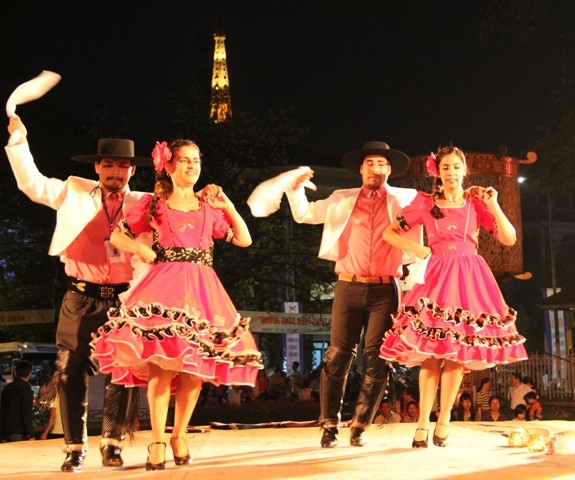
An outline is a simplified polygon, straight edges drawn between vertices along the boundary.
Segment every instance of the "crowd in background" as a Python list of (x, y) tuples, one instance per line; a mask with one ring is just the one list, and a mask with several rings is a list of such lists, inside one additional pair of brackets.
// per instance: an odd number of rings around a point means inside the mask
[[(538, 391), (530, 377), (523, 377), (518, 373), (514, 373), (511, 378), (511, 384), (509, 388), (507, 397), (503, 398), (492, 393), (490, 378), (484, 377), (474, 392), (465, 390), (461, 391), (451, 411), (451, 419), (457, 421), (506, 421), (510, 420), (525, 421), (543, 420), (543, 410)], [(406, 387), (394, 404), (386, 397), (381, 401), (379, 415), (373, 420), (376, 424), (417, 422), (419, 411), (417, 393), (415, 389)], [(438, 411), (437, 404), (432, 413), (430, 420), (436, 422)]]
[[(512, 375), (507, 396), (503, 397), (493, 394), (491, 387), (491, 380), (487, 377), (482, 378), (479, 384), (470, 390), (462, 389), (452, 409), (451, 418), (455, 421), (505, 421), (509, 420), (530, 421), (544, 419), (543, 410), (537, 388), (530, 377), (523, 377), (518, 372)], [(279, 365), (268, 375), (264, 369), (259, 372), (257, 385), (253, 388), (249, 387), (233, 387), (223, 386), (217, 387), (209, 383), (204, 384), (200, 398), (200, 406), (213, 405), (238, 404), (259, 400), (293, 399), (318, 401), (319, 368), (305, 375), (299, 371), (299, 363), (295, 362), (288, 374)], [(407, 386), (397, 393), (388, 388), (374, 419), (374, 424), (403, 423), (416, 423), (419, 415), (419, 401), (417, 388)], [(361, 373), (354, 363), (348, 378), (344, 400), (348, 404), (356, 401), (361, 383)], [(431, 414), (431, 421), (436, 421), (438, 412), (438, 404)]]
[[(23, 377), (16, 377), (19, 394), (14, 395), (12, 387), (7, 389), (13, 382), (0, 381), (1, 419), (10, 417), (11, 421), (0, 422), (3, 443), (16, 438), (23, 440), (61, 438), (63, 434), (56, 391), (52, 377), (47, 375), (42, 378), (36, 392), (26, 380), (26, 361), (19, 372)], [(451, 412), (452, 421), (531, 421), (544, 419), (543, 408), (538, 391), (531, 378), (514, 373), (506, 398), (492, 394), (490, 378), (484, 377), (473, 391), (462, 390)], [(300, 371), (298, 362), (294, 362), (288, 373), (278, 366), (268, 375), (265, 369), (259, 371), (256, 387), (217, 385), (207, 382), (203, 384), (198, 405), (202, 407), (222, 405), (236, 405), (256, 401), (288, 399), (318, 402), (319, 396), (319, 373), (321, 365), (312, 371), (304, 373)], [(419, 402), (417, 388), (404, 387), (402, 391), (395, 393), (388, 388), (373, 423), (380, 425), (391, 423), (416, 423), (419, 415)], [(350, 372), (346, 386), (345, 403), (354, 404), (361, 384), (361, 373), (354, 363)], [(437, 407), (432, 414), (431, 421), (436, 420)], [(28, 388), (31, 395), (20, 394)], [(32, 434), (28, 430), (33, 423)]]

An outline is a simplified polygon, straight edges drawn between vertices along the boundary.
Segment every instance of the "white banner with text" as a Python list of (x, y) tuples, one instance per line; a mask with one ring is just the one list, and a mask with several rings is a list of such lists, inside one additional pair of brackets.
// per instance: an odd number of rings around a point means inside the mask
[(251, 317), (250, 326), (250, 331), (258, 333), (287, 333), (310, 334), (329, 334), (331, 322), (331, 314), (301, 314), (253, 311), (240, 311), (242, 317)]

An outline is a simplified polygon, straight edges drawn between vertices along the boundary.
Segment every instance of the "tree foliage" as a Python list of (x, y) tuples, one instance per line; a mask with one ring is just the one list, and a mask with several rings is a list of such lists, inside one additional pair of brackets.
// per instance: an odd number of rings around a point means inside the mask
[(492, 42), (501, 39), (519, 44), (529, 43), (540, 31), (548, 10), (545, 0), (524, 0), (520, 2), (513, 0), (485, 0), (479, 3), (481, 14), (481, 18), (476, 28), (479, 39), (486, 43)]
[(551, 96), (551, 100), (555, 108), (556, 115), (540, 126), (541, 135), (537, 143), (537, 149), (544, 161), (539, 163), (535, 169), (544, 186), (553, 189), (561, 188), (567, 185), (572, 186), (575, 175), (575, 56), (564, 59), (559, 81)]

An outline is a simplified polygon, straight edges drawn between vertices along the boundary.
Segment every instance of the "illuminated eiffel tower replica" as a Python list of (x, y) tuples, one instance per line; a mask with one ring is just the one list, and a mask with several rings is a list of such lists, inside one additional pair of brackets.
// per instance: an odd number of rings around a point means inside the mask
[(211, 99), (210, 120), (215, 123), (220, 124), (231, 120), (232, 116), (232, 111), (228, 72), (227, 67), (225, 45), (225, 35), (217, 33), (213, 35), (215, 41), (213, 71), (211, 86)]

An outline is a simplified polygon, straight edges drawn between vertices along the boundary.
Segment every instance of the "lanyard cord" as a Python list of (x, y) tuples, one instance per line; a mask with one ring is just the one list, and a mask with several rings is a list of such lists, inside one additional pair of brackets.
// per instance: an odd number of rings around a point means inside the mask
[[(116, 211), (111, 217), (110, 215), (107, 206), (106, 200), (106, 196), (103, 191), (104, 190), (101, 190), (102, 194), (102, 202), (104, 211), (109, 223), (109, 233), (111, 234), (113, 229), (113, 225), (116, 218), (118, 216), (122, 209), (123, 203), (123, 198), (118, 194), (120, 199), (120, 203), (117, 210)], [(111, 192), (114, 193), (116, 192)]]

